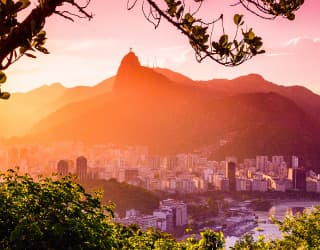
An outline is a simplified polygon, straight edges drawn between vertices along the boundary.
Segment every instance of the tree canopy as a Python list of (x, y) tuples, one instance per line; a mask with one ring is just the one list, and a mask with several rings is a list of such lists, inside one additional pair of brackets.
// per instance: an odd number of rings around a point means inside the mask
[(99, 196), (95, 197), (86, 193), (80, 185), (72, 181), (72, 177), (67, 177), (60, 180), (56, 180), (48, 178), (43, 178), (36, 182), (29, 176), (21, 176), (11, 169), (5, 174), (1, 174), (0, 191), (0, 249), (110, 249), (113, 239), (112, 227), (109, 222), (112, 215), (112, 210), (110, 206), (102, 206)]
[[(9, 170), (0, 176), (0, 249), (16, 249), (109, 249), (113, 250), (122, 249), (188, 250), (220, 250), (225, 249), (225, 240), (222, 232), (216, 232), (209, 230), (202, 231), (199, 237), (192, 236), (183, 241), (177, 241), (172, 235), (150, 228), (143, 232), (137, 225), (124, 226), (115, 222), (113, 218), (113, 204), (103, 205), (101, 193), (90, 194), (85, 192), (84, 188), (76, 182), (72, 175), (61, 178), (40, 178), (37, 182), (27, 175), (19, 175), (15, 170)], [(278, 225), (283, 237), (279, 239), (267, 241), (261, 236), (256, 242), (251, 235), (247, 235), (242, 238), (233, 246), (233, 250), (272, 249), (319, 249), (320, 243), (320, 207), (314, 207), (311, 211), (296, 215), (287, 217), (282, 221), (273, 220)]]
[(95, 249), (99, 250), (110, 249), (140, 249), (155, 249), (159, 250), (172, 249), (220, 249), (223, 245), (223, 234), (210, 231), (203, 232), (201, 240), (196, 240), (192, 237), (180, 243), (169, 234), (151, 229), (143, 231), (135, 225), (125, 226), (115, 223), (113, 219), (113, 205), (103, 205), (101, 194), (92, 195), (85, 192), (82, 186), (76, 183), (74, 178), (70, 176), (62, 178), (42, 178), (38, 181), (34, 181), (29, 175), (19, 175), (15, 170), (8, 170), (6, 174), (1, 174), (0, 189), (0, 249), (9, 249)]
[(251, 235), (246, 235), (238, 241), (232, 249), (235, 250), (241, 250), (262, 249), (266, 250), (291, 249), (299, 249), (303, 250), (316, 249), (320, 249), (320, 207), (317, 206), (312, 208), (310, 212), (304, 211), (303, 213), (299, 213), (294, 216), (286, 216), (283, 221), (280, 221), (273, 219), (274, 223), (278, 224), (279, 229), (282, 233), (282, 238), (266, 241), (264, 237), (260, 236), (256, 242)]
[[(261, 37), (256, 35), (252, 28), (245, 28), (244, 23), (244, 15), (240, 14), (234, 15), (233, 20), (236, 27), (235, 35), (231, 36), (225, 33), (223, 22), (224, 18), (223, 14), (208, 21), (201, 18), (198, 13), (203, 3), (209, 0), (186, 0), (182, 1), (178, 0), (127, 0), (127, 7), (129, 10), (138, 5), (141, 5), (142, 11), (146, 19), (156, 28), (160, 25), (162, 19), (167, 21), (185, 35), (188, 39), (191, 46), (194, 50), (197, 61), (201, 62), (203, 59), (209, 58), (220, 64), (227, 66), (237, 66), (257, 55), (266, 52), (262, 49), (263, 43)], [(29, 7), (31, 3), (30, 0), (0, 0), (0, 84), (6, 82), (6, 76), (3, 71), (23, 56), (36, 57), (34, 52), (39, 51), (48, 55), (49, 51), (44, 46), (47, 38), (44, 30), (46, 19), (53, 15), (58, 15), (72, 21), (76, 18), (86, 18), (89, 20), (94, 16), (86, 10), (92, 0), (86, 0), (84, 5), (81, 5), (78, 0), (39, 0), (36, 6), (29, 13), (23, 21), (19, 21), (19, 16), (21, 12)], [(233, 5), (240, 5), (250, 12), (264, 19), (274, 19), (280, 16), (292, 20), (296, 17), (294, 13), (301, 7), (305, 0), (239, 0)], [(219, 38), (213, 37), (213, 29), (220, 22), (223, 32)], [(8, 99), (11, 95), (0, 90), (0, 99)], [(191, 4), (196, 5), (193, 11), (190, 10)]]

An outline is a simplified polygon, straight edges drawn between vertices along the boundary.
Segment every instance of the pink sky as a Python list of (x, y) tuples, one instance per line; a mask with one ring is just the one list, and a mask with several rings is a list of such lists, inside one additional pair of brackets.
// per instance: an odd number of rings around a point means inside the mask
[[(130, 11), (126, 9), (127, 0), (109, 1), (93, 0), (89, 8), (95, 15), (93, 21), (79, 20), (73, 23), (57, 16), (48, 20), (46, 28), (48, 38), (47, 47), (50, 51), (50, 55), (37, 54), (38, 59), (24, 58), (7, 69), (8, 80), (4, 87), (11, 91), (26, 91), (45, 84), (60, 82), (66, 86), (85, 85), (93, 85), (115, 74), (122, 58), (131, 46), (143, 65), (165, 67), (186, 75), (196, 80), (207, 80), (215, 78), (233, 78), (243, 74), (256, 73), (263, 75), (266, 79), (278, 84), (287, 85), (303, 85), (320, 94), (320, 74), (319, 70), (320, 46), (320, 0), (306, 0), (304, 5), (297, 13), (295, 21), (291, 22), (281, 18), (272, 21), (268, 21), (257, 18), (240, 7), (228, 7), (236, 1), (217, 1), (207, 0), (201, 11), (202, 16), (215, 18), (224, 13), (227, 33), (233, 34), (232, 18), (234, 14), (242, 12), (249, 27), (253, 27), (256, 34), (263, 36), (266, 54), (256, 57), (250, 61), (236, 68), (226, 68), (209, 60), (204, 61), (200, 64), (196, 62), (195, 58), (186, 38), (163, 20), (157, 31), (145, 20), (141, 11), (141, 1), (138, 1), (136, 8)], [(221, 34), (217, 32), (217, 37)]]

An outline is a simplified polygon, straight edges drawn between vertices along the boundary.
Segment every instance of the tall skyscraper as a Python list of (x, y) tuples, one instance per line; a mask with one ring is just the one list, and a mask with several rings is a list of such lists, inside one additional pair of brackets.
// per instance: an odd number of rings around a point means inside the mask
[(187, 206), (184, 202), (176, 200), (170, 199), (166, 199), (168, 200), (162, 200), (160, 203), (160, 209), (164, 208), (166, 207), (171, 209), (173, 213), (173, 225), (177, 227), (187, 225), (188, 221), (187, 210)]
[(160, 156), (149, 156), (147, 159), (147, 163), (149, 168), (154, 169), (160, 169)]
[(256, 156), (256, 168), (261, 171), (265, 171), (265, 169), (267, 166), (268, 160), (268, 156), (261, 155), (257, 155), (259, 156)]
[(63, 176), (67, 175), (69, 171), (69, 166), (68, 161), (64, 160), (60, 160), (57, 165), (57, 171), (58, 175)]
[(271, 157), (271, 161), (273, 165), (273, 167), (274, 167), (278, 168), (283, 161), (284, 163), (284, 157), (281, 155), (277, 156), (273, 156)]
[(297, 169), (293, 169), (293, 178), (292, 182), (293, 184), (293, 188), (299, 190), (306, 190), (306, 170), (302, 168), (295, 168)]
[(175, 156), (168, 156), (167, 159), (167, 169), (169, 170), (173, 170), (177, 168), (178, 160), (177, 162), (177, 157)]
[(296, 156), (292, 156), (292, 167), (293, 169), (297, 169), (299, 166), (299, 158)]
[(76, 175), (78, 176), (78, 180), (81, 181), (85, 181), (87, 178), (87, 159), (83, 156), (81, 156), (76, 159)]
[(232, 162), (236, 164), (237, 164), (238, 160), (237, 161), (237, 157), (233, 156), (227, 156), (225, 160), (227, 162)]
[(229, 190), (231, 191), (235, 191), (236, 189), (236, 163), (234, 162), (230, 161), (226, 163), (226, 177), (229, 181)]

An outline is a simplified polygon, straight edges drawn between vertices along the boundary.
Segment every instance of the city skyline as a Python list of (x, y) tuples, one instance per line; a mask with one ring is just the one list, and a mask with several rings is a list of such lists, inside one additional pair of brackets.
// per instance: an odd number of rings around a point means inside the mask
[(228, 156), (224, 159), (217, 160), (210, 152), (203, 150), (166, 155), (158, 155), (151, 153), (147, 147), (139, 146), (133, 146), (122, 148), (118, 148), (113, 145), (100, 145), (86, 146), (80, 142), (65, 142), (65, 143), (48, 146), (36, 147), (32, 145), (17, 145), (0, 149), (0, 161), (1, 165), (21, 166), (17, 171), (36, 177), (40, 175), (49, 176), (56, 173), (61, 176), (72, 174), (78, 177), (80, 183), (92, 180), (106, 180), (115, 179), (120, 183), (124, 182), (133, 185), (142, 187), (151, 191), (159, 191), (183, 193), (205, 192), (209, 190), (222, 191), (255, 191), (266, 192), (271, 190), (283, 192), (295, 190), (320, 193), (320, 175), (309, 168), (308, 172), (303, 163), (307, 159), (302, 159), (294, 155), (256, 155), (249, 158), (239, 158), (232, 156)]

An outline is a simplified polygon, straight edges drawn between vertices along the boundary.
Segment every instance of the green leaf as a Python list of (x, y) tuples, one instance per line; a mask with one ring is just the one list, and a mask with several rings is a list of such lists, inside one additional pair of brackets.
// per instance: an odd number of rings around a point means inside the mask
[(295, 18), (295, 14), (291, 13), (288, 15), (287, 16), (288, 20), (293, 21)]
[(212, 41), (212, 46), (215, 50), (219, 50), (220, 48), (220, 47), (219, 43), (218, 43), (214, 41), (213, 43)]
[(21, 10), (26, 8), (32, 3), (28, 0), (19, 0), (16, 4), (16, 6), (15, 7), (19, 10)]
[(41, 52), (45, 54), (50, 54), (48, 50), (45, 48), (41, 46), (37, 46), (36, 49)]
[(36, 58), (36, 56), (32, 54), (28, 53), (25, 53), (23, 54), (31, 58)]
[(234, 17), (234, 22), (236, 25), (240, 25), (242, 22), (243, 15), (237, 14), (235, 14)]
[(228, 35), (225, 34), (221, 36), (219, 40), (219, 44), (223, 46), (226, 45), (227, 45), (228, 41)]
[(1, 94), (0, 92), (0, 99), (5, 99), (6, 100), (10, 98), (10, 93), (6, 92), (2, 92)]
[(0, 84), (1, 84), (5, 83), (7, 78), (5, 74), (1, 71), (0, 72)]
[(234, 40), (234, 45), (237, 49), (239, 46), (239, 44), (237, 40)]
[(184, 8), (185, 7), (181, 6), (180, 7), (177, 12), (176, 15), (177, 19), (180, 19), (182, 12), (183, 14)]
[(46, 31), (45, 30), (41, 30), (37, 35), (38, 38), (41, 39), (45, 39), (46, 33)]
[(255, 38), (255, 34), (250, 28), (250, 31), (248, 33), (248, 38), (249, 40), (253, 40)]
[(193, 23), (195, 20), (193, 16), (189, 13), (185, 14), (184, 18), (187, 23)]

